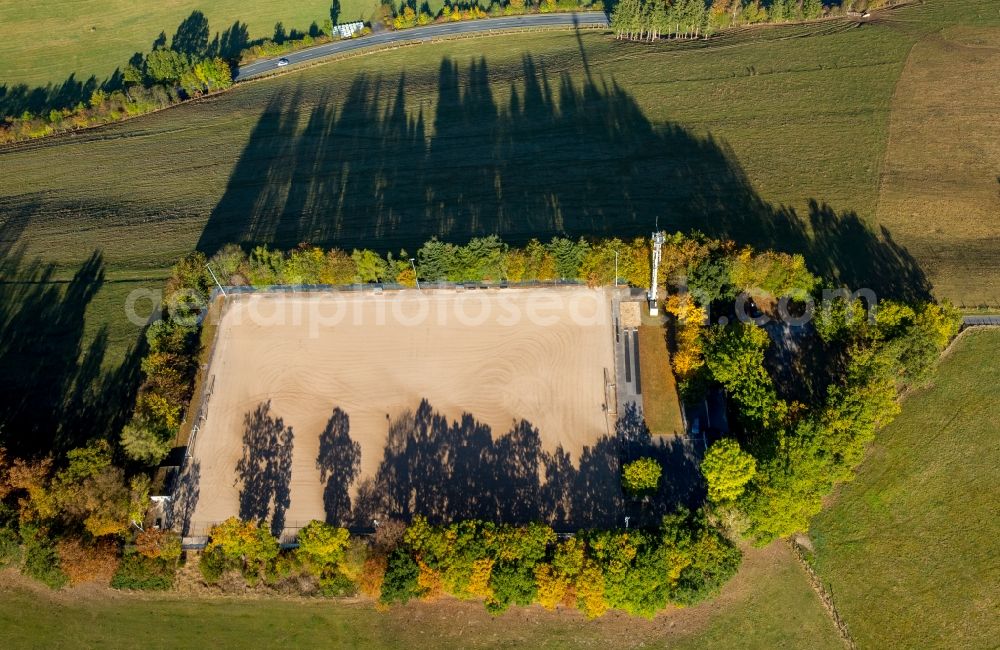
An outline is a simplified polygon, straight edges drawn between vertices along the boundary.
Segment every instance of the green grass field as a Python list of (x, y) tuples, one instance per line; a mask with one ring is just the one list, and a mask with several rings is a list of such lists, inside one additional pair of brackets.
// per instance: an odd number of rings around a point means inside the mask
[(996, 423), (1000, 421), (1000, 331), (969, 332), (942, 363), (933, 386), (906, 397), (901, 415), (879, 437), (853, 483), (842, 486), (832, 506), (816, 517), (810, 533), (816, 548), (815, 563), (859, 647), (994, 647), (1000, 632), (997, 615), (1000, 545), (997, 538), (996, 498), (1000, 475), (1000, 453)]
[(672, 611), (651, 621), (612, 614), (591, 622), (572, 612), (548, 613), (539, 608), (513, 608), (501, 617), (491, 617), (480, 604), (449, 601), (413, 604), (381, 614), (366, 602), (208, 599), (115, 594), (94, 588), (54, 595), (27, 588), (20, 583), (0, 586), (0, 620), (6, 648), (81, 646), (171, 648), (199, 645), (223, 648), (267, 647), (436, 648), (626, 648), (647, 647), (708, 648), (771, 648), (781, 645), (831, 650), (840, 647), (833, 627), (799, 567), (783, 545), (751, 553), (739, 574), (715, 603)]
[[(201, 10), (208, 19), (211, 33), (221, 32), (237, 21), (246, 23), (251, 39), (272, 36), (275, 23), (282, 22), (287, 30), (294, 28), (305, 31), (314, 20), (321, 26), (330, 14), (331, 0), (306, 0), (290, 3), (265, 2), (258, 0), (162, 0), (137, 6), (133, 0), (75, 0), (71, 2), (26, 3), (13, 0), (0, 0), (0, 22), (4, 27), (4, 37), (0, 42), (0, 85), (27, 84), (34, 87), (61, 83), (72, 74), (80, 81), (92, 75), (102, 80), (124, 64), (135, 51), (148, 51), (161, 31), (171, 38), (181, 21), (195, 10)], [(341, 22), (370, 18), (379, 6), (377, 0), (341, 0)]]

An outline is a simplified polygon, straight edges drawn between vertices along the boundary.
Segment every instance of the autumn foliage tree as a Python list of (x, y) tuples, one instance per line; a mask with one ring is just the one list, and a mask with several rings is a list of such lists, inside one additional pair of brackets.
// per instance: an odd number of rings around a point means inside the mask
[(656, 492), (662, 473), (662, 467), (659, 462), (652, 458), (641, 458), (624, 465), (622, 469), (622, 483), (625, 490), (635, 496)]
[(335, 527), (324, 522), (314, 520), (300, 530), (298, 537), (298, 553), (309, 562), (319, 567), (336, 567), (343, 561), (345, 552), (348, 546), (350, 536), (347, 529)]
[(756, 461), (754, 457), (741, 449), (738, 442), (730, 438), (726, 438), (713, 443), (706, 452), (701, 464), (701, 471), (707, 483), (709, 501), (718, 506), (722, 506), (733, 503), (743, 494), (746, 484), (752, 480), (756, 472)]
[(67, 576), (71, 585), (75, 585), (88, 582), (97, 582), (107, 585), (118, 568), (120, 559), (118, 546), (109, 539), (87, 542), (75, 537), (62, 538), (56, 545), (60, 567)]
[(181, 556), (182, 548), (181, 537), (176, 533), (169, 530), (157, 528), (147, 528), (137, 534), (135, 542), (137, 552), (150, 559), (161, 559), (169, 561), (175, 561)]
[(254, 522), (245, 522), (233, 517), (211, 528), (210, 533), (210, 540), (205, 549), (202, 562), (205, 562), (205, 556), (209, 556), (209, 563), (213, 559), (222, 561), (224, 568), (239, 568), (247, 577), (257, 577), (264, 571), (269, 563), (277, 557), (279, 549), (278, 541), (266, 527)]

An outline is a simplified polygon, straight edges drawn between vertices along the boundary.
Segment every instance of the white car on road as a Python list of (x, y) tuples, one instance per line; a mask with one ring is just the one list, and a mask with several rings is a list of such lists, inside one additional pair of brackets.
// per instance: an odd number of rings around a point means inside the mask
[(289, 62), (287, 58), (282, 58), (278, 60), (277, 65), (278, 67), (282, 67), (286, 66), (290, 63)]

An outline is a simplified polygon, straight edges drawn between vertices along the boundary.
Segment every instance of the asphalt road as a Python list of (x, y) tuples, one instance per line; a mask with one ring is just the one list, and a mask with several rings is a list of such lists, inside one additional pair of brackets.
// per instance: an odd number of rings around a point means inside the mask
[[(608, 25), (608, 18), (604, 12), (535, 14), (435, 24), (398, 31), (386, 31), (369, 36), (337, 41), (290, 53), (284, 56), (290, 62), (283, 70), (318, 59), (357, 50), (394, 44), (421, 42), (457, 35), (524, 28), (553, 27), (571, 27), (577, 25), (584, 27), (599, 27)], [(280, 57), (262, 60), (238, 68), (234, 77), (237, 82), (278, 70), (277, 62)]]
[(963, 324), (966, 326), (1000, 326), (1000, 315), (993, 314), (991, 315), (968, 315), (963, 318)]

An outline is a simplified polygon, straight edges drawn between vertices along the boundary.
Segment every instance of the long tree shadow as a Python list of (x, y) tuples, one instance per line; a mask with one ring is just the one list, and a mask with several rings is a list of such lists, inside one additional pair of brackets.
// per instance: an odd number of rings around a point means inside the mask
[(270, 519), (270, 526), (273, 534), (280, 535), (285, 523), (285, 514), (290, 504), (290, 487), (293, 441), (294, 434), (292, 428), (285, 426), (283, 420), (272, 416), (269, 401), (260, 404), (244, 417), (243, 454), (235, 468), (240, 486), (239, 511), (240, 518), (249, 521), (264, 521)]
[(350, 423), (348, 415), (339, 408), (335, 408), (326, 426), (319, 439), (319, 450), (316, 461), (317, 467), (320, 471), (320, 480), (324, 485), (323, 500), (327, 523), (338, 525), (345, 525), (351, 521), (351, 505), (350, 490), (360, 471), (361, 449), (359, 443), (351, 439), (349, 435)]
[(30, 87), (26, 84), (0, 84), (0, 119), (7, 117), (18, 117), (26, 111), (37, 115), (41, 115), (53, 110), (71, 109), (79, 104), (88, 102), (97, 89), (108, 91), (120, 89), (121, 73), (117, 71), (102, 82), (93, 75), (85, 79), (78, 79), (75, 73), (70, 74), (65, 81), (58, 83), (50, 83), (43, 86)]
[[(424, 106), (410, 107), (407, 76), (392, 80), (366, 73), (358, 74), (345, 92), (326, 95), (304, 116), (299, 91), (276, 94), (261, 115), (200, 238), (198, 248), (208, 254), (231, 242), (292, 247), (303, 241), (332, 246), (414, 250), (431, 236), (458, 241), (495, 232), (516, 245), (532, 237), (647, 234), (656, 225), (671, 230), (694, 231), (806, 255), (813, 267), (833, 279), (868, 286), (877, 279), (886, 292), (907, 296), (926, 295), (929, 285), (911, 256), (885, 233), (874, 233), (853, 211), (839, 212), (816, 203), (805, 218), (790, 209), (770, 205), (757, 195), (729, 147), (710, 136), (702, 138), (675, 124), (653, 125), (631, 95), (612, 80), (588, 77), (581, 84), (565, 74), (550, 78), (529, 54), (522, 59), (519, 82), (498, 81), (483, 58), (462, 69), (449, 58), (441, 60), (433, 115), (425, 114)], [(498, 101), (493, 92), (508, 83), (508, 101)]]
[[(132, 347), (121, 366), (113, 369), (104, 368), (109, 335), (104, 327), (85, 345), (84, 320), (88, 307), (104, 281), (104, 260), (99, 252), (94, 252), (69, 280), (58, 280), (55, 265), (24, 259), (23, 248), (15, 247), (0, 259), (0, 444), (17, 457), (52, 453), (59, 454), (96, 437), (110, 438), (118, 432), (130, 413), (140, 378), (139, 364), (144, 348), (141, 344)], [(5, 228), (0, 228), (0, 239), (6, 237)]]
[(539, 431), (526, 420), (515, 421), (510, 431), (494, 438), (490, 428), (467, 413), (451, 423), (424, 399), (416, 410), (403, 413), (389, 423), (387, 439), (377, 473), (361, 482), (353, 507), (353, 526), (366, 529), (376, 520), (386, 517), (408, 521), (418, 514), (437, 524), (471, 518), (506, 523), (546, 522), (558, 530), (572, 531), (585, 527), (605, 527), (623, 524), (623, 517), (631, 512), (621, 488), (620, 470), (622, 463), (640, 456), (652, 456), (664, 463), (667, 478), (660, 494), (638, 514), (635, 524), (650, 523), (679, 504), (696, 507), (705, 496), (697, 490), (699, 478), (693, 458), (678, 455), (672, 447), (653, 440), (636, 411), (619, 419), (614, 435), (605, 435), (583, 448), (577, 461), (560, 446), (551, 453), (543, 449)]

